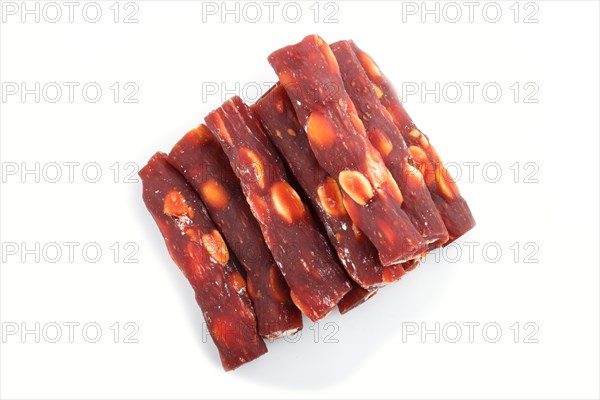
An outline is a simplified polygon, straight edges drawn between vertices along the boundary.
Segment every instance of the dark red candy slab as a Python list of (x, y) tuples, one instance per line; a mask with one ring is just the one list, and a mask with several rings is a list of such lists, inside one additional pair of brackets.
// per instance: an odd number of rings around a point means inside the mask
[(399, 188), (378, 152), (369, 141), (355, 109), (344, 88), (337, 62), (328, 45), (319, 36), (311, 35), (295, 45), (288, 46), (276, 51), (269, 56), (269, 61), (276, 72), (291, 101), (300, 122), (304, 126), (312, 150), (321, 167), (334, 178), (342, 191), (344, 205), (351, 219), (376, 247), (382, 264), (387, 266), (413, 259), (426, 249), (427, 245), (402, 208), (403, 196)]
[(255, 315), (249, 298), (247, 294), (245, 281), (230, 258), (228, 249), (219, 232), (210, 219), (205, 208), (197, 194), (180, 174), (167, 161), (165, 153), (156, 153), (139, 172), (143, 185), (143, 198), (146, 206), (160, 229), (171, 257), (189, 281), (195, 293), (196, 300), (201, 309), (209, 331), (218, 349), (223, 367), (227, 372), (266, 353), (267, 349), (257, 330)]
[(405, 110), (390, 81), (386, 78), (370, 56), (359, 48), (354, 42), (350, 41), (353, 50), (379, 95), (380, 102), (387, 110), (391, 116), (394, 123), (400, 131), (406, 143), (414, 161), (414, 165), (421, 173), (430, 192), (432, 198), (444, 222), (449, 234), (450, 242), (457, 239), (475, 226), (475, 221), (465, 200), (460, 194), (458, 187), (444, 166), (438, 154), (430, 142), (428, 137), (419, 130)]
[(346, 90), (355, 106), (370, 141), (380, 153), (387, 167), (398, 184), (404, 198), (402, 208), (428, 244), (429, 249), (440, 247), (449, 239), (448, 232), (419, 170), (413, 166), (413, 160), (400, 131), (394, 123), (389, 113), (383, 106), (379, 100), (381, 92), (377, 92), (353, 50), (351, 44), (346, 41), (339, 41), (330, 46), (337, 60)]
[(205, 120), (210, 130), (221, 145), (241, 183), (242, 189), (253, 213), (259, 224), (266, 242), (291, 291), (290, 293), (293, 303), (313, 321), (319, 320), (329, 313), (350, 289), (350, 283), (332, 251), (329, 244), (319, 231), (309, 211), (298, 194), (289, 183), (283, 163), (257, 120), (239, 97), (234, 97), (226, 102), (219, 108), (208, 115)]
[(219, 144), (205, 125), (201, 125), (186, 134), (173, 148), (168, 157), (168, 161), (182, 174), (199, 195), (213, 221), (223, 235), (227, 244), (247, 273), (247, 289), (257, 317), (259, 334), (270, 339), (292, 334), (302, 328), (302, 316), (291, 300), (288, 288), (264, 240), (260, 229), (242, 192), (239, 181), (232, 170), (227, 157)]

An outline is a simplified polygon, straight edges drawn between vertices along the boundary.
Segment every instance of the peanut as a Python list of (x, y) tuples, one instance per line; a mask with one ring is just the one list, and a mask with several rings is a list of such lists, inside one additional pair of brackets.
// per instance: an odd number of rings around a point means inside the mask
[(383, 157), (387, 157), (393, 149), (393, 145), (385, 133), (381, 129), (375, 128), (367, 132), (370, 141)]
[(304, 216), (305, 210), (304, 205), (295, 190), (286, 182), (280, 181), (273, 185), (271, 192), (271, 197), (276, 213), (285, 221), (290, 224)]
[(229, 253), (226, 245), (219, 231), (215, 229), (211, 233), (207, 233), (202, 235), (202, 242), (205, 249), (212, 258), (223, 265), (227, 263), (229, 259)]
[(200, 190), (204, 200), (208, 206), (218, 209), (224, 209), (228, 204), (229, 200), (229, 196), (225, 188), (221, 185), (215, 180), (211, 178), (202, 184)]
[(414, 161), (415, 165), (419, 170), (423, 176), (425, 181), (428, 186), (434, 182), (435, 178), (435, 171), (426, 153), (420, 147), (416, 146), (410, 146), (409, 151)]
[(356, 113), (350, 113), (350, 118), (354, 128), (359, 134), (365, 134), (365, 128), (363, 123)]
[(361, 52), (358, 58), (368, 75), (371, 80), (376, 79), (382, 76), (381, 72), (375, 63), (372, 59), (367, 53)]
[(186, 201), (182, 194), (176, 190), (172, 190), (164, 197), (163, 210), (164, 214), (173, 217), (178, 217), (187, 216), (189, 208), (186, 204)]
[(193, 241), (198, 242), (198, 235), (197, 230), (192, 228), (189, 228), (185, 230), (185, 234)]
[(420, 137), (421, 133), (418, 129), (414, 128), (409, 132), (409, 136), (414, 137), (412, 138), (418, 139)]
[(317, 43), (331, 71), (336, 74), (339, 74), (339, 66), (337, 61), (331, 49), (328, 44), (324, 42), (321, 38), (318, 38)]
[(340, 172), (338, 179), (343, 190), (358, 204), (364, 206), (374, 195), (373, 189), (367, 178), (362, 173), (355, 171), (343, 170), (345, 171)]
[(241, 147), (239, 150), (239, 154), (240, 160), (244, 166), (248, 165), (252, 169), (254, 174), (252, 175), (253, 182), (257, 182), (260, 188), (265, 188), (265, 181), (264, 166), (262, 162), (256, 153), (249, 149), (245, 147)]
[(435, 177), (440, 191), (443, 196), (450, 200), (454, 199), (455, 196), (459, 195), (458, 187), (448, 172), (442, 164), (439, 164), (436, 170)]
[(197, 138), (200, 143), (204, 143), (213, 141), (214, 139), (209, 129), (203, 124), (201, 124), (196, 128), (191, 131)]
[(410, 136), (418, 140), (421, 147), (425, 148), (429, 147), (429, 143), (427, 139), (424, 134), (420, 131), (418, 129), (414, 128), (409, 132), (409, 136)]
[(373, 89), (374, 89), (376, 94), (379, 99), (383, 97), (383, 93), (379, 86), (373, 84)]
[(318, 186), (317, 192), (320, 203), (328, 214), (337, 217), (341, 217), (347, 214), (346, 210), (343, 204), (342, 194), (335, 180), (331, 177), (327, 177), (325, 181)]
[(367, 167), (369, 181), (371, 182), (373, 186), (378, 188), (384, 183), (387, 178), (388, 171), (381, 157), (381, 155), (374, 146), (367, 141), (367, 151), (365, 160)]
[(349, 95), (346, 99), (346, 109), (348, 114), (358, 114), (358, 112), (355, 105), (349, 97)]
[(233, 286), (236, 291), (236, 292), (241, 293), (246, 287), (246, 281), (238, 271), (234, 271), (231, 275), (231, 281)]
[(391, 174), (388, 169), (388, 171), (387, 178), (383, 185), (383, 187), (386, 193), (390, 195), (400, 204), (402, 204), (403, 200), (403, 196), (396, 182)]
[(322, 114), (317, 112), (312, 112), (308, 118), (306, 125), (306, 131), (309, 139), (312, 143), (321, 148), (328, 148), (335, 142), (336, 136), (335, 129), (329, 120)]
[(287, 132), (288, 134), (293, 137), (296, 137), (296, 133), (293, 129), (289, 128), (288, 127)]
[(423, 176), (419, 170), (413, 166), (407, 163), (403, 165), (405, 178), (409, 182), (413, 182), (420, 185), (424, 180)]

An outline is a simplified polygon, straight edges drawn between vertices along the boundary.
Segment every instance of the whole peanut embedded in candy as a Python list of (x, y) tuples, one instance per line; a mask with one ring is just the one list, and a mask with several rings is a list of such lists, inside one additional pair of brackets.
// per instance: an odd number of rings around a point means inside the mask
[(370, 56), (366, 53), (362, 53), (358, 55), (359, 59), (361, 62), (367, 73), (372, 80), (374, 80), (374, 78), (381, 77), (381, 72), (375, 63)]
[(239, 156), (240, 164), (244, 166), (246, 172), (251, 176), (250, 179), (252, 179), (259, 184), (260, 188), (265, 188), (265, 169), (263, 164), (258, 155), (254, 152), (247, 148), (243, 147), (239, 149)]
[(404, 200), (402, 193), (399, 188), (396, 182), (390, 172), (388, 170), (387, 178), (382, 185), (384, 189), (385, 193), (390, 195), (400, 204), (402, 204)]
[(210, 255), (213, 259), (222, 264), (226, 264), (229, 259), (229, 253), (226, 245), (220, 233), (215, 229), (210, 233), (206, 233), (202, 235), (202, 242), (206, 250)]
[(435, 175), (437, 183), (440, 191), (447, 199), (451, 200), (455, 198), (455, 196), (459, 195), (458, 188), (454, 181), (445, 168), (442, 163), (437, 167)]
[(186, 215), (188, 211), (188, 206), (187, 208), (186, 202), (181, 193), (175, 190), (172, 190), (165, 196), (163, 210), (164, 213), (172, 217), (181, 217)]
[(342, 217), (348, 214), (347, 213), (343, 205), (343, 200), (341, 191), (336, 181), (332, 177), (328, 176), (325, 181), (318, 186), (317, 191), (319, 200), (325, 211), (329, 214), (336, 217)]
[(293, 188), (286, 182), (281, 181), (274, 184), (271, 191), (271, 197), (277, 214), (288, 223), (290, 224), (300, 219), (304, 216), (305, 208), (299, 196)]
[(367, 131), (367, 135), (370, 141), (383, 157), (387, 157), (393, 149), (393, 145), (385, 133), (380, 129), (374, 129)]
[(408, 134), (409, 136), (414, 138), (418, 140), (421, 147), (425, 149), (429, 147), (429, 142), (425, 135), (420, 131), (418, 129), (414, 128)]
[(367, 178), (358, 171), (346, 171), (348, 170), (340, 172), (338, 179), (342, 188), (356, 203), (362, 206), (366, 205), (368, 202), (374, 195), (373, 189)]
[(411, 180), (424, 181), (423, 175), (422, 175), (420, 171), (410, 164), (405, 164), (404, 167), (405, 167), (404, 171), (406, 179), (410, 181)]
[(327, 148), (333, 145), (336, 139), (335, 131), (333, 125), (321, 114), (317, 112), (312, 112), (309, 117), (306, 126), (306, 131), (311, 142), (312, 143), (322, 148)]
[(426, 154), (420, 147), (416, 146), (410, 146), (409, 150), (413, 158), (415, 165), (420, 171), (424, 178), (425, 182), (428, 186), (434, 183), (435, 177), (435, 173), (434, 169), (429, 160)]
[(206, 202), (211, 206), (218, 209), (222, 209), (227, 207), (229, 199), (227, 198), (229, 197), (224, 187), (219, 184), (215, 179), (209, 179), (202, 184), (200, 188), (201, 193), (205, 202)]

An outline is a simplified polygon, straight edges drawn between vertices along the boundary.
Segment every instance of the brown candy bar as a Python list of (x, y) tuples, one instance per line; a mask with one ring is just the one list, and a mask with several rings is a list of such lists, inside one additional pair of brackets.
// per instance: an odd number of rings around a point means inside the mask
[[(291, 103), (282, 85), (276, 85), (251, 107), (261, 122), (272, 142), (280, 153), (310, 201), (317, 215), (323, 224), (330, 242), (336, 250), (339, 258), (351, 278), (363, 288), (372, 289), (398, 279), (405, 273), (401, 263), (385, 268), (380, 263), (376, 249), (364, 234), (353, 224), (344, 206), (340, 189), (336, 182), (319, 164), (311, 150), (306, 133), (298, 121)], [(353, 292), (361, 293), (353, 289), (345, 298)]]
[(350, 283), (335, 258), (326, 240), (317, 229), (308, 209), (288, 182), (284, 165), (259, 123), (252, 115), (249, 109), (238, 96), (226, 102), (219, 108), (208, 115), (205, 120), (210, 130), (220, 143), (241, 183), (243, 191), (252, 211), (260, 226), (266, 242), (285, 279), (291, 290), (290, 294), (294, 303), (313, 321), (321, 319), (333, 309), (338, 302), (350, 289)]
[(258, 331), (260, 335), (272, 339), (294, 333), (302, 328), (302, 317), (300, 312), (291, 301), (288, 288), (265, 243), (259, 226), (254, 218), (243, 194), (238, 180), (230, 166), (229, 161), (218, 143), (204, 124), (186, 134), (174, 147), (168, 156), (168, 160), (187, 180), (197, 192), (206, 207), (211, 218), (223, 236), (232, 251), (247, 273), (247, 290), (254, 307), (258, 323)]
[(328, 45), (318, 36), (312, 34), (297, 44), (280, 49), (269, 56), (269, 61), (276, 72), (290, 99), (300, 122), (305, 127), (312, 151), (322, 168), (335, 178), (343, 193), (343, 203), (354, 224), (367, 236), (377, 249), (382, 264), (387, 266), (415, 258), (426, 248), (426, 244), (402, 208), (403, 195), (378, 152), (367, 139), (362, 123), (356, 114), (353, 104), (344, 89), (337, 62)]
[(393, 122), (389, 113), (379, 101), (378, 94), (348, 41), (339, 41), (330, 46), (337, 60), (346, 90), (356, 108), (371, 143), (377, 148), (390, 172), (398, 184), (404, 198), (402, 208), (428, 244), (430, 249), (439, 247), (448, 240), (448, 232), (425, 183), (422, 174), (412, 164), (413, 160), (400, 131)]
[(245, 281), (230, 258), (228, 250), (220, 234), (211, 221), (199, 197), (180, 174), (167, 162), (165, 153), (156, 153), (139, 173), (143, 183), (143, 199), (159, 228), (172, 258), (189, 281), (196, 294), (196, 300), (201, 309), (211, 335), (218, 349), (224, 369), (231, 370), (266, 353), (267, 349), (257, 330), (255, 317), (250, 300), (247, 295)]
[(450, 242), (461, 236), (475, 226), (475, 221), (467, 204), (460, 194), (456, 184), (445, 168), (435, 149), (431, 145), (427, 136), (419, 130), (406, 112), (391, 83), (382, 73), (370, 56), (357, 47), (351, 40), (350, 43), (353, 49), (379, 96), (381, 104), (386, 108), (403, 137), (413, 158), (415, 167), (419, 169), (431, 194), (433, 200), (444, 222), (449, 234)]

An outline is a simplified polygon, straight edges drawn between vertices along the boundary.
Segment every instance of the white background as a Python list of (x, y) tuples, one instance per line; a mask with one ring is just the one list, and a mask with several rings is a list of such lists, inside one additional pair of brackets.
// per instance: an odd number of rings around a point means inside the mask
[[(5, 12), (0, 30), (0, 77), (3, 87), (0, 115), (2, 172), (1, 209), (2, 262), (0, 295), (2, 328), (0, 390), (1, 398), (199, 398), (232, 397), (579, 398), (599, 398), (599, 301), (598, 214), (599, 6), (597, 2), (537, 1), (532, 5), (498, 2), (484, 10), (484, 1), (475, 8), (471, 23), (465, 3), (439, 4), (439, 23), (432, 13), (422, 23), (422, 3), (341, 1), (315, 15), (313, 1), (298, 3), (303, 14), (296, 24), (285, 20), (280, 3), (270, 23), (267, 5), (259, 1), (263, 19), (253, 24), (254, 10), (240, 8), (240, 22), (205, 13), (201, 2), (136, 1), (134, 7), (121, 5), (117, 24), (111, 2), (99, 2), (103, 15), (96, 24), (82, 18), (83, 1), (75, 10), (73, 24), (68, 21), (68, 8), (60, 3), (62, 20), (49, 24), (56, 12), (48, 8), (38, 24), (33, 14), (21, 23), (20, 1), (16, 16)], [(220, 85), (253, 101), (256, 87), (277, 79), (265, 59), (270, 52), (312, 33), (319, 33), (327, 41), (351, 38), (371, 54), (398, 89), (440, 85), (440, 99), (419, 93), (406, 97), (406, 107), (447, 163), (462, 167), (459, 186), (479, 225), (453, 248), (430, 256), (421, 267), (343, 317), (336, 312), (316, 326), (306, 320), (303, 334), (297, 343), (280, 341), (268, 345), (270, 353), (232, 373), (223, 373), (214, 344), (203, 339), (202, 318), (189, 285), (171, 261), (158, 230), (144, 206), (136, 174), (130, 184), (125, 174), (144, 163), (157, 150), (167, 151), (187, 131), (232, 93), (206, 91)], [(72, 104), (65, 85), (62, 99), (53, 104), (54, 92), (26, 95), (6, 93), (24, 82), (29, 89), (51, 83), (78, 82)], [(95, 104), (82, 97), (81, 88), (93, 81), (104, 90)], [(82, 256), (83, 245), (101, 247), (100, 260), (94, 263)], [(137, 84), (136, 103), (124, 103), (125, 83)], [(93, 344), (94, 329), (81, 333), (86, 322), (102, 328), (102, 337)], [(92, 184), (96, 169), (81, 170), (87, 164), (100, 167), (101, 179)], [(71, 261), (64, 242), (79, 242)], [(21, 336), (23, 328), (34, 329), (40, 323), (39, 344), (34, 333)], [(438, 322), (440, 337), (421, 335), (423, 327), (434, 331)], [(465, 82), (478, 83), (471, 102)], [(39, 163), (39, 177), (21, 172)], [(77, 163), (71, 183), (65, 162)], [(469, 178), (465, 162), (480, 163)], [(22, 248), (34, 249), (39, 245), (39, 262)], [(71, 344), (66, 323), (77, 322)], [(324, 16), (334, 11), (338, 22), (324, 23)], [(62, 178), (53, 184), (56, 164), (61, 165)], [(140, 248), (129, 263), (125, 260), (133, 245)], [(62, 327), (62, 337), (54, 344), (56, 323)], [(122, 23), (134, 8), (136, 23)], [(110, 85), (121, 85), (116, 104)], [(467, 324), (477, 322), (471, 344)], [(462, 97), (454, 103), (456, 85), (463, 88)], [(496, 326), (503, 330), (497, 342), (492, 344)], [(124, 338), (136, 325), (139, 329), (128, 341)], [(503, 89), (496, 103), (493, 86)], [(452, 23), (457, 7), (463, 18)], [(64, 253), (55, 263), (57, 245)], [(454, 344), (457, 324), (462, 337)], [(503, 13), (494, 24), (496, 7)], [(492, 87), (484, 98), (482, 86)]]

